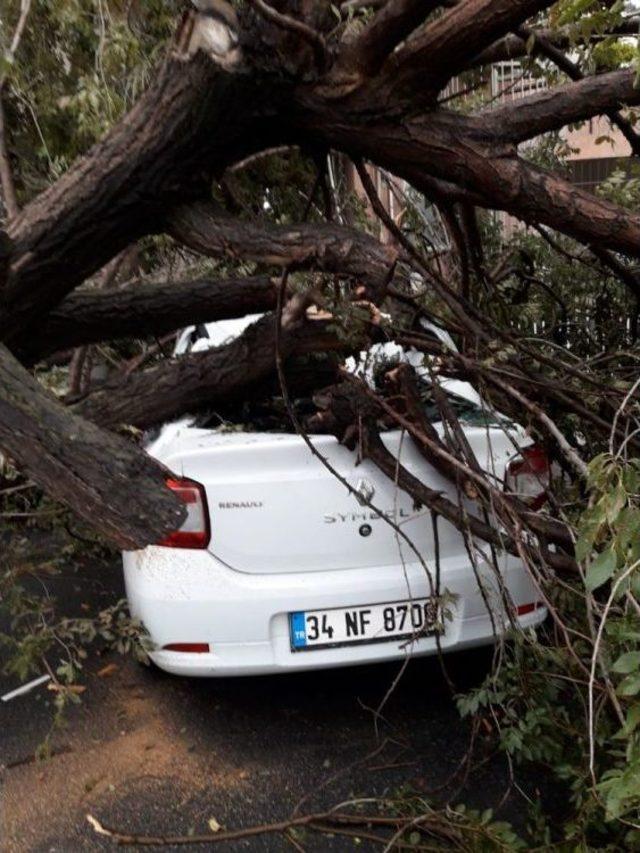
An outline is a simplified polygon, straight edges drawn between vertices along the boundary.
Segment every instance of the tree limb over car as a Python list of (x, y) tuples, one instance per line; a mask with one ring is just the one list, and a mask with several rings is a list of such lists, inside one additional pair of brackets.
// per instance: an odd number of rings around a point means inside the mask
[[(233, 62), (203, 42), (186, 52), (177, 42), (139, 102), (103, 139), (8, 224), (12, 252), (0, 262), (7, 268), (0, 295), (0, 341), (27, 362), (56, 348), (145, 332), (161, 333), (191, 320), (272, 307), (273, 289), (268, 277), (275, 267), (338, 276), (352, 295), (363, 285), (380, 298), (401, 253), (364, 232), (335, 222), (264, 225), (223, 214), (211, 204), (211, 183), (236, 163), (275, 146), (297, 146), (321, 159), (330, 149), (388, 170), (439, 203), (466, 203), (507, 212), (527, 223), (545, 225), (588, 246), (640, 259), (640, 216), (584, 191), (520, 158), (516, 143), (571, 123), (639, 103), (631, 70), (591, 76), (491, 110), (465, 114), (438, 106), (438, 94), (451, 78), (512, 38), (512, 34), (552, 5), (550, 0), (470, 0), (461, 4), (389, 0), (355, 38), (344, 38), (326, 0), (303, 4), (287, 0), (271, 11), (262, 3), (249, 3), (239, 14), (237, 38), (228, 40)], [(88, 458), (114, 439), (87, 421), (111, 427), (127, 422), (143, 426), (225, 397), (249, 378), (259, 380), (273, 369), (273, 318), (266, 318), (226, 349), (188, 356), (126, 378), (116, 387), (96, 389), (64, 415), (5, 350), (6, 381), (0, 389), (0, 433), (5, 447), (35, 480), (80, 511), (83, 497), (72, 498), (73, 478), (56, 468), (60, 482), (54, 491), (52, 471), (64, 457), (61, 438), (70, 431), (83, 435), (78, 459)], [(93, 295), (72, 292), (135, 239), (165, 233), (202, 255), (258, 265), (260, 278), (197, 281), (178, 287), (147, 284), (136, 291)], [(112, 497), (121, 481), (120, 443), (112, 461), (93, 471), (91, 507), (112, 507), (108, 513), (94, 512), (104, 533), (113, 537), (131, 496)], [(160, 471), (152, 474), (142, 452), (130, 448), (131, 469), (151, 478), (145, 490), (162, 507), (155, 521), (147, 506), (125, 538), (141, 546), (154, 540), (177, 507), (163, 494)], [(517, 352), (509, 358), (523, 393), (546, 396), (564, 410), (580, 411), (579, 394), (559, 387), (539, 390), (537, 357), (511, 341)], [(337, 345), (326, 329), (310, 331), (308, 321), (295, 316), (285, 334), (285, 354)], [(19, 409), (23, 434), (38, 437), (37, 417), (50, 412), (51, 444), (25, 454), (11, 437)], [(477, 338), (478, 313), (460, 294), (449, 297), (467, 345)], [(618, 399), (613, 389), (590, 419), (601, 428)], [(488, 359), (487, 340), (478, 343), (478, 362)], [(15, 397), (21, 383), (29, 393), (29, 406)], [(467, 369), (477, 382), (484, 371)]]

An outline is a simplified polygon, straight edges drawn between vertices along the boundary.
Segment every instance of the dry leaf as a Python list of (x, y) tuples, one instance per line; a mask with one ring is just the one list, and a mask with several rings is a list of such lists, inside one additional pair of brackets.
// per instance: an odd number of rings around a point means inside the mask
[(97, 672), (97, 676), (101, 678), (108, 677), (114, 674), (118, 669), (118, 665), (114, 663), (110, 663), (102, 668)]
[(47, 685), (47, 689), (54, 692), (66, 692), (76, 694), (81, 694), (86, 691), (86, 686), (80, 685), (67, 685), (55, 683), (50, 683)]

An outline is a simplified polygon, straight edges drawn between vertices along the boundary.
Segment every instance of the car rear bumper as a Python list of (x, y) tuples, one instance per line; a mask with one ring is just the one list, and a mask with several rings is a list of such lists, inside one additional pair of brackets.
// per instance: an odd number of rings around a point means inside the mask
[[(127, 593), (132, 613), (142, 620), (157, 648), (150, 656), (159, 667), (174, 674), (196, 676), (227, 676), (273, 673), (371, 663), (437, 653), (438, 643), (436, 637), (424, 637), (411, 642), (396, 640), (303, 651), (291, 650), (288, 613), (337, 607), (355, 607), (429, 596), (432, 590), (423, 566), (416, 564), (293, 574), (248, 575), (228, 568), (205, 551), (150, 547), (143, 551), (126, 553), (123, 560)], [(452, 594), (451, 616), (439, 641), (443, 652), (492, 643), (511, 624), (492, 569), (480, 565), (483, 593), (468, 559), (442, 560), (440, 589)], [(503, 556), (501, 570), (513, 606), (536, 602), (540, 597), (531, 579), (517, 560)], [(161, 648), (172, 643), (209, 643), (209, 653), (176, 652)], [(522, 628), (539, 624), (547, 616), (544, 607), (515, 619)], [(491, 614), (484, 602), (491, 602)]]

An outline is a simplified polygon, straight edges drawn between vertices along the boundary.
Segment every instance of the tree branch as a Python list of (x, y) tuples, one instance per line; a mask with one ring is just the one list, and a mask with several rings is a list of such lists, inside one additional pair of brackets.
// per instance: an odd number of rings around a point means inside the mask
[(640, 307), (640, 272), (621, 262), (619, 258), (613, 253), (596, 245), (589, 246), (593, 255), (621, 281), (626, 285), (628, 289), (634, 296), (636, 301), (636, 305)]
[(391, 246), (386, 246), (364, 232), (332, 224), (298, 224), (289, 226), (249, 222), (221, 217), (213, 204), (198, 203), (180, 207), (170, 214), (167, 225), (169, 233), (177, 240), (197, 252), (213, 257), (225, 257), (253, 261), (270, 266), (287, 267), (292, 270), (314, 270), (342, 275), (354, 278), (376, 291), (386, 282), (389, 270), (397, 260), (398, 252)]
[[(499, 40), (471, 59), (467, 67), (477, 67), (489, 65), (498, 62), (527, 57), (527, 40), (516, 33), (511, 33)], [(584, 43), (584, 39), (580, 33), (571, 33), (568, 28), (557, 30), (541, 28), (533, 31), (536, 35), (555, 47), (562, 50), (570, 49), (575, 42)], [(614, 36), (638, 36), (639, 30), (639, 18), (630, 18), (617, 23), (611, 30), (591, 34), (589, 40), (600, 40)]]
[(4, 56), (5, 61), (3, 70), (0, 73), (0, 96), (7, 80), (8, 70), (13, 64), (26, 27), (31, 5), (31, 0), (21, 0), (21, 5), (20, 14), (13, 35), (10, 45)]
[[(500, 139), (495, 135), (500, 125), (491, 114), (467, 117), (439, 110), (423, 116), (417, 115), (400, 122), (391, 119), (368, 124), (366, 130), (359, 125), (359, 116), (340, 113), (312, 126), (332, 145), (348, 151), (352, 159), (367, 158), (421, 190), (424, 179), (427, 190), (433, 178), (461, 187), (473, 204), (510, 213), (528, 223), (543, 223), (586, 244), (597, 243), (633, 257), (640, 257), (640, 215), (584, 191), (555, 175), (542, 170), (516, 156), (512, 147), (500, 145)], [(585, 109), (568, 94), (574, 114)], [(628, 88), (629, 78), (627, 72), (622, 72), (623, 86)], [(515, 118), (521, 102), (516, 102), (514, 113), (508, 113)], [(546, 122), (549, 110), (539, 109)], [(579, 87), (587, 84), (587, 80), (570, 86)], [(597, 88), (596, 77), (588, 82)], [(540, 98), (553, 97), (553, 92)]]
[(406, 0), (389, 0), (360, 34), (354, 44), (350, 43), (343, 49), (344, 65), (359, 70), (363, 77), (374, 74), (379, 70), (393, 49), (426, 20), (430, 13), (439, 7), (455, 5), (456, 0)]
[[(542, 36), (522, 26), (518, 32), (526, 39), (533, 37), (534, 52), (542, 55), (555, 64), (557, 68), (567, 75), (573, 81), (584, 80), (585, 76), (580, 69), (579, 65), (567, 57), (563, 52)], [(640, 157), (640, 139), (634, 130), (630, 122), (617, 110), (609, 110), (606, 114), (613, 125), (619, 129), (629, 144), (634, 154)]]
[[(374, 462), (386, 476), (421, 504), (440, 515), (460, 531), (468, 531), (474, 536), (490, 543), (496, 547), (518, 556), (518, 546), (512, 537), (504, 534), (469, 512), (467, 508), (457, 505), (442, 493), (429, 487), (404, 467), (382, 442), (376, 424), (376, 408), (381, 407), (418, 442), (425, 446), (430, 465), (439, 457), (438, 468), (456, 478), (443, 457), (454, 463), (495, 495), (501, 494), (489, 484), (489, 479), (480, 472), (475, 472), (444, 449), (439, 439), (435, 441), (415, 427), (411, 419), (399, 413), (362, 384), (359, 379), (350, 376), (347, 381), (325, 390), (317, 400), (322, 410), (317, 419), (343, 443), (352, 449), (357, 445), (360, 454)], [(526, 524), (537, 527), (539, 531), (550, 528), (562, 543), (571, 545), (571, 540), (565, 525), (539, 517), (514, 506), (513, 509), (526, 516)], [(564, 570), (575, 571), (575, 564), (572, 558), (563, 554), (551, 555), (555, 565)], [(504, 496), (505, 505), (510, 501)]]
[(161, 335), (194, 323), (236, 318), (252, 313), (261, 313), (274, 309), (276, 301), (276, 285), (268, 275), (242, 278), (220, 279), (200, 279), (188, 282), (167, 282), (141, 285), (104, 293), (80, 290), (70, 295), (47, 317), (38, 335), (30, 338), (17, 351), (23, 361), (32, 363), (58, 350), (103, 341), (129, 337), (140, 338), (150, 335)]
[(0, 447), (39, 485), (52, 497), (62, 502), (122, 548), (139, 548), (158, 541), (181, 524), (185, 514), (184, 508), (164, 485), (166, 472), (135, 445), (115, 435), (106, 433), (75, 415), (51, 397), (42, 387), (15, 359), (4, 346), (0, 346)]
[(597, 115), (613, 113), (621, 104), (634, 105), (640, 103), (640, 88), (635, 87), (635, 72), (629, 69), (588, 77), (544, 91), (538, 94), (491, 109), (484, 110), (476, 115), (486, 118), (489, 130), (512, 142), (521, 142), (550, 131), (560, 129), (569, 124), (585, 120)]
[(0, 88), (0, 189), (2, 193), (2, 201), (5, 209), (7, 220), (15, 218), (19, 213), (19, 209), (7, 143), (4, 105), (2, 98), (2, 93)]
[(469, 56), (478, 53), (497, 39), (507, 34), (532, 16), (550, 6), (554, 0), (466, 0), (444, 14), (394, 54), (390, 62), (396, 83), (404, 87), (415, 86), (419, 81), (421, 89), (425, 89), (433, 96), (439, 92), (447, 81), (466, 66)]
[(225, 72), (204, 54), (198, 53), (190, 62), (171, 57), (162, 67), (148, 91), (122, 121), (50, 188), (30, 203), (10, 225), (10, 234), (15, 244), (14, 261), (0, 312), (0, 339), (15, 340), (22, 328), (57, 304), (63, 297), (137, 238), (160, 230), (162, 212), (177, 203), (206, 193), (212, 174), (255, 151), (277, 143), (284, 132), (281, 122), (264, 116), (271, 97), (278, 97), (278, 84), (271, 79), (267, 85), (259, 76)]
[(313, 49), (317, 65), (320, 70), (324, 70), (328, 62), (328, 55), (326, 43), (322, 34), (304, 22), (291, 17), (278, 11), (272, 6), (262, 0), (249, 0), (250, 5), (264, 18), (284, 30), (294, 33), (308, 43)]
[[(193, 353), (117, 380), (98, 389), (72, 407), (75, 412), (103, 426), (113, 427), (124, 423), (146, 428), (227, 400), (272, 373), (275, 368), (275, 326), (273, 314), (269, 314), (250, 326), (234, 342), (200, 353)], [(283, 354), (285, 359), (294, 354), (343, 350), (345, 346), (319, 322), (294, 321), (288, 320), (283, 337)]]

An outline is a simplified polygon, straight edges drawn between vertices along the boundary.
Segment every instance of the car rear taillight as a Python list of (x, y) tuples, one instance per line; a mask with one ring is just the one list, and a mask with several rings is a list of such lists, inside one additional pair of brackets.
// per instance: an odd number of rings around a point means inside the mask
[(205, 491), (203, 485), (191, 480), (182, 478), (180, 479), (167, 479), (166, 484), (186, 506), (187, 516), (183, 524), (178, 530), (174, 531), (157, 544), (165, 547), (203, 549), (209, 544), (210, 538), (209, 517)]
[(505, 476), (505, 490), (515, 495), (535, 510), (539, 509), (545, 503), (547, 498), (546, 491), (550, 484), (550, 462), (544, 449), (538, 445), (532, 445), (520, 451), (520, 457), (511, 461), (507, 466)]
[(544, 607), (544, 603), (539, 601), (538, 602), (534, 602), (517, 606), (517, 616), (523, 616), (528, 615)]
[(199, 643), (190, 642), (186, 643), (173, 643), (167, 644), (162, 647), (163, 650), (185, 653), (209, 653), (210, 647), (208, 643)]

